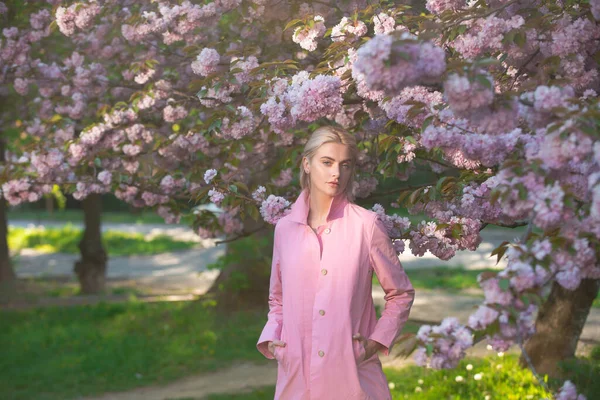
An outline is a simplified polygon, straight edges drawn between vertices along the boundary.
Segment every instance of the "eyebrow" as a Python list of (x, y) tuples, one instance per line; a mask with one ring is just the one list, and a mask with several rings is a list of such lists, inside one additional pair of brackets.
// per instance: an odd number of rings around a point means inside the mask
[[(330, 157), (326, 156), (322, 156), (321, 159), (325, 158), (333, 161), (337, 161), (336, 160)], [(350, 162), (353, 160), (349, 159), (344, 159), (346, 160), (342, 160), (341, 163), (346, 162)]]

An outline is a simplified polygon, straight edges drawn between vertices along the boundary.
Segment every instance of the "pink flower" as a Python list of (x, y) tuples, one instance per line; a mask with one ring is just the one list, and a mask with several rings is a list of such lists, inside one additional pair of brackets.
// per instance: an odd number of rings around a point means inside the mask
[(311, 28), (308, 24), (304, 27), (300, 27), (296, 28), (293, 34), (292, 39), (295, 43), (297, 43), (304, 49), (308, 51), (314, 51), (317, 46), (317, 39), (323, 36), (326, 30), (323, 17), (317, 15), (314, 18), (314, 23)]
[[(450, 108), (457, 114), (490, 105), (493, 101), (494, 96), (493, 87), (493, 78), (487, 74), (484, 75), (480, 74), (473, 77), (461, 76), (455, 73), (449, 76), (444, 85), (444, 95), (447, 99)], [(488, 83), (486, 85), (482, 84), (482, 80)]]
[(412, 86), (421, 83), (431, 83), (437, 81), (446, 68), (444, 49), (427, 42), (418, 41), (414, 36), (404, 32), (396, 43), (392, 36), (384, 35), (375, 36), (359, 49), (357, 53), (358, 58), (352, 67), (359, 73), (364, 74), (365, 81), (369, 90), (383, 90), (394, 95), (407, 86)]
[(281, 197), (270, 194), (267, 199), (263, 201), (261, 205), (260, 210), (261, 215), (266, 222), (275, 225), (279, 219), (286, 215), (291, 211), (288, 207), (289, 207), (291, 203), (285, 199)]
[(455, 10), (463, 8), (466, 6), (466, 2), (463, 0), (427, 0), (426, 7), (429, 11), (435, 14), (440, 14), (444, 11), (449, 10)]
[(331, 37), (332, 41), (337, 42), (346, 40), (347, 38), (351, 38), (352, 41), (356, 41), (360, 37), (364, 36), (367, 32), (367, 28), (363, 21), (358, 20), (354, 21), (350, 21), (347, 17), (343, 17), (339, 24), (338, 24), (332, 28)]
[(188, 116), (188, 111), (182, 106), (174, 107), (168, 104), (163, 110), (163, 117), (166, 122), (175, 122), (184, 118)]
[(221, 192), (213, 188), (214, 189), (209, 190), (208, 194), (210, 198), (211, 202), (215, 203), (216, 205), (220, 205), (223, 200), (226, 196)]
[(101, 183), (105, 185), (109, 185), (110, 184), (112, 179), (112, 175), (110, 171), (109, 171), (103, 170), (105, 171), (101, 171), (98, 175), (97, 178)]
[(210, 169), (206, 171), (204, 175), (204, 179), (206, 183), (207, 184), (208, 184), (216, 177), (217, 173), (216, 169)]
[(395, 29), (395, 19), (387, 14), (383, 12), (373, 17), (374, 27), (374, 33), (377, 35), (387, 34), (393, 32)]
[(563, 385), (560, 389), (556, 397), (556, 400), (586, 400), (585, 396), (581, 394), (578, 395), (575, 385), (570, 381), (566, 380)]
[(217, 68), (220, 60), (220, 56), (218, 52), (214, 49), (210, 48), (204, 48), (197, 57), (196, 61), (192, 62), (191, 66), (194, 73), (203, 76), (207, 76), (217, 71)]

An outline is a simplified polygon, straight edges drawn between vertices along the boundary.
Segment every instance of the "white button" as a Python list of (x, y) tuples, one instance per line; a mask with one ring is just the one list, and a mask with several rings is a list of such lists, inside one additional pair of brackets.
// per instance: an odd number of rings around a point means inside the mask
[(327, 270), (326, 269), (322, 269), (321, 271), (322, 275), (326, 275), (327, 274)]
[(321, 349), (321, 351), (318, 352), (320, 353), (318, 353), (320, 357), (324, 357), (324, 353)]
[(320, 311), (319, 309), (319, 313), (321, 316), (325, 315), (325, 311), (321, 309)]
[(328, 228), (323, 231), (327, 234), (328, 234), (332, 231), (330, 230), (332, 229)]

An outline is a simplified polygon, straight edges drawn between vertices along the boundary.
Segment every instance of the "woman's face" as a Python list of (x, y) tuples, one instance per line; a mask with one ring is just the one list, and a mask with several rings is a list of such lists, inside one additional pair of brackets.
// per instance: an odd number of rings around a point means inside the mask
[(352, 169), (351, 153), (348, 146), (338, 143), (325, 143), (319, 147), (309, 162), (307, 158), (303, 158), (303, 169), (309, 174), (311, 186), (311, 192), (316, 190), (332, 197), (344, 192), (348, 183)]

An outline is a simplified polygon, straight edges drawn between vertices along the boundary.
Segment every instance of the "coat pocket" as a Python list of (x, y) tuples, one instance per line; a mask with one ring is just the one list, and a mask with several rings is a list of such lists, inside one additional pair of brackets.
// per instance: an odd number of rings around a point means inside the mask
[(278, 363), (286, 370), (285, 359), (286, 359), (285, 355), (287, 351), (287, 342), (285, 347), (279, 346), (274, 346), (274, 356)]
[(355, 360), (357, 365), (361, 364), (364, 360), (365, 354), (366, 356), (366, 351), (365, 349), (362, 341), (355, 339), (353, 339), (353, 348)]

